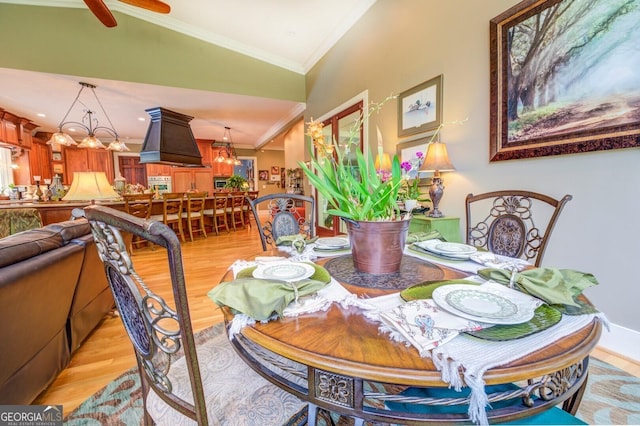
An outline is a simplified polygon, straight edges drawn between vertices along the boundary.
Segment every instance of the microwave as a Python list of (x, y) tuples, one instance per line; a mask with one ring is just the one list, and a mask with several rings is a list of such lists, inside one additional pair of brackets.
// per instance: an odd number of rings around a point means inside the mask
[(214, 188), (217, 189), (224, 189), (227, 183), (227, 179), (225, 178), (214, 178)]

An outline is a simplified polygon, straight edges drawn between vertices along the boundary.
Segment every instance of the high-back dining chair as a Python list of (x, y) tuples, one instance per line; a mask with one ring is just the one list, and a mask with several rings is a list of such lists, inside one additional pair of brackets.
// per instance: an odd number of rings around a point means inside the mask
[[(520, 257), (532, 262), (536, 267), (540, 266), (551, 235), (559, 216), (567, 202), (573, 198), (569, 194), (558, 200), (546, 195), (534, 192), (519, 190), (500, 190), (476, 195), (468, 194), (466, 198), (466, 242), (471, 245), (484, 248), (494, 253), (512, 257)], [(534, 210), (536, 221), (534, 223)]]
[[(259, 231), (263, 250), (267, 251), (267, 245), (273, 246), (277, 241), (278, 237), (299, 234), (305, 234), (307, 238), (311, 238), (315, 236), (315, 198), (297, 194), (278, 193), (280, 194), (269, 194), (256, 198), (255, 200), (247, 199), (249, 204)], [(263, 221), (260, 219), (259, 210), (265, 211), (267, 218)]]
[(201, 233), (205, 238), (207, 237), (204, 220), (205, 200), (208, 193), (205, 192), (186, 193), (186, 212), (182, 211), (182, 218), (186, 220), (190, 238), (192, 242), (194, 233)]
[(212, 227), (217, 235), (219, 235), (219, 228), (224, 226), (228, 233), (230, 230), (227, 219), (227, 211), (226, 211), (229, 198), (226, 193), (214, 193), (213, 198), (213, 205), (211, 209), (206, 209), (204, 212), (205, 217), (210, 217), (212, 221)]
[[(190, 316), (180, 242), (177, 236), (168, 226), (156, 221), (146, 221), (108, 207), (94, 205), (85, 208), (85, 215), (89, 221), (99, 255), (104, 265), (106, 275), (125, 329), (134, 349), (141, 381), (145, 424), (171, 425), (196, 424), (202, 426), (210, 424), (240, 424), (261, 426), (265, 424), (284, 424), (305, 405), (298, 398), (275, 386), (252, 370), (235, 351), (226, 336), (199, 344), (194, 337)], [(122, 237), (123, 230), (166, 249), (167, 279), (171, 281), (172, 292), (167, 300), (154, 292), (136, 272)]]
[[(121, 195), (125, 204), (125, 212), (136, 217), (144, 219), (149, 219), (152, 213), (153, 193), (144, 193), (140, 194), (127, 194)], [(147, 242), (138, 238), (133, 238), (132, 240), (130, 249), (138, 245), (147, 244)]]
[(152, 220), (160, 221), (169, 226), (176, 231), (176, 229), (182, 241), (185, 242), (185, 238), (182, 224), (183, 218), (182, 218), (184, 198), (184, 193), (162, 193), (163, 201), (163, 214), (153, 215), (149, 218)]

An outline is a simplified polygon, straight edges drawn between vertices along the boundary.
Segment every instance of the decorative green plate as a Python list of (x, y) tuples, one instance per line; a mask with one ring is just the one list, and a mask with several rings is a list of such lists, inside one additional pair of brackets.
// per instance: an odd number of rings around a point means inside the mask
[(495, 325), (492, 327), (477, 331), (467, 331), (466, 334), (479, 338), (487, 340), (499, 341), (512, 340), (524, 337), (544, 330), (558, 323), (562, 317), (562, 313), (556, 309), (546, 304), (537, 308), (534, 313), (534, 317), (529, 321), (524, 323), (512, 325)]
[[(319, 281), (325, 283), (329, 283), (331, 279), (329, 272), (323, 267), (319, 265), (308, 262), (304, 262), (312, 266), (315, 270), (314, 274), (308, 279), (313, 280)], [(252, 266), (242, 270), (237, 274), (236, 279), (243, 278), (253, 278), (253, 272), (258, 266)]]
[(401, 292), (400, 296), (403, 300), (407, 301), (432, 298), (432, 292), (437, 288), (444, 285), (455, 284), (464, 284), (479, 285), (478, 282), (467, 280), (459, 279), (457, 280), (429, 281), (411, 286)]

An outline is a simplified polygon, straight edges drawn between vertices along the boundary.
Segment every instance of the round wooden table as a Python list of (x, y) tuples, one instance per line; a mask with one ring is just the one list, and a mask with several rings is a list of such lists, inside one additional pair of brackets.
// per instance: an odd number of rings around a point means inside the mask
[[(331, 411), (365, 420), (419, 424), (468, 421), (466, 409), (467, 397), (428, 398), (419, 402), (424, 406), (438, 407), (456, 405), (463, 407), (457, 411), (436, 409), (421, 413), (414, 410), (392, 411), (385, 408), (385, 401), (396, 401), (398, 392), (410, 386), (428, 389), (445, 389), (449, 387), (430, 359), (421, 357), (414, 347), (391, 341), (388, 336), (378, 333), (379, 324), (364, 317), (359, 309), (352, 307), (345, 309), (334, 303), (329, 310), (245, 327), (231, 340), (236, 349), (249, 365), (272, 382), (314, 405)], [(508, 421), (533, 415), (563, 403), (563, 409), (574, 415), (579, 405), (587, 378), (589, 354), (597, 344), (601, 331), (601, 323), (594, 319), (588, 325), (557, 341), (549, 342), (548, 346), (513, 362), (488, 370), (483, 377), (486, 385), (511, 384), (518, 382), (519, 386), (507, 392), (502, 389), (493, 395), (487, 387), (488, 398), (491, 402), (518, 397), (522, 402), (506, 407), (486, 410), (491, 422)], [(376, 296), (398, 290), (369, 289), (342, 283), (349, 291), (360, 296)], [(469, 275), (439, 265), (445, 279), (460, 278)], [(227, 308), (223, 308), (227, 323), (234, 318)], [(222, 281), (231, 280), (233, 276), (229, 272)], [(323, 264), (327, 259), (317, 262)]]

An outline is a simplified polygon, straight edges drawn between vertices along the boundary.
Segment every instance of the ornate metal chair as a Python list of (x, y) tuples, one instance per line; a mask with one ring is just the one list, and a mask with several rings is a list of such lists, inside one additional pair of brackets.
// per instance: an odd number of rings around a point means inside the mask
[[(311, 238), (315, 236), (315, 223), (314, 219), (315, 211), (315, 199), (304, 195), (280, 193), (278, 194), (268, 194), (254, 199), (246, 198), (249, 204), (259, 231), (263, 250), (267, 252), (267, 245), (275, 245), (278, 237), (297, 234), (301, 233), (306, 234), (307, 238)], [(265, 221), (260, 220), (259, 210), (264, 210), (268, 217)]]
[[(472, 245), (484, 248), (494, 253), (512, 257), (521, 257), (533, 262), (536, 267), (540, 266), (544, 253), (557, 220), (565, 204), (572, 199), (572, 195), (565, 195), (562, 199), (558, 200), (543, 194), (520, 190), (503, 190), (474, 195), (469, 193), (466, 198), (466, 243)], [(534, 224), (534, 207), (537, 221)]]
[[(162, 222), (143, 220), (104, 206), (93, 205), (85, 209), (105, 272), (126, 331), (135, 351), (141, 382), (145, 413), (144, 424), (164, 424), (169, 425), (192, 424), (204, 425), (213, 424), (284, 424), (305, 405), (301, 400), (270, 383), (250, 368), (235, 351), (226, 336), (199, 344), (194, 337), (189, 309), (180, 243), (175, 233)], [(136, 272), (122, 237), (124, 231), (165, 248), (173, 298), (166, 300), (155, 293)]]

